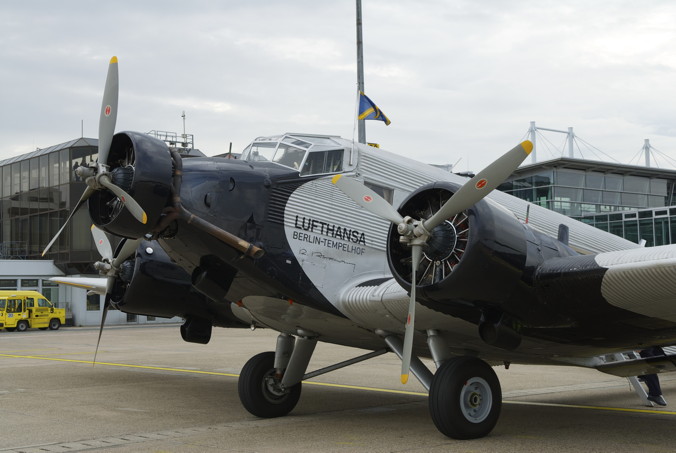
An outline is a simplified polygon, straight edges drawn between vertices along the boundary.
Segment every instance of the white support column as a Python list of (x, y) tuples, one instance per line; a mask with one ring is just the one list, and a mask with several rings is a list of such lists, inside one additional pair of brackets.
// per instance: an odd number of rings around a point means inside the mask
[(569, 156), (570, 158), (574, 158), (574, 140), (575, 136), (573, 131), (573, 127), (569, 127), (568, 130), (568, 138), (569, 152)]
[(651, 166), (650, 157), (650, 152), (651, 146), (649, 140), (650, 139), (644, 139), (644, 146), (643, 148), (645, 160), (645, 164), (646, 168)]
[(536, 135), (537, 130), (536, 128), (535, 121), (531, 121), (530, 123), (530, 127), (529, 131), (530, 135), (530, 141), (532, 142), (533, 146), (532, 152), (531, 155), (532, 159), (532, 163), (535, 164), (537, 160), (536, 157), (537, 148), (536, 143)]

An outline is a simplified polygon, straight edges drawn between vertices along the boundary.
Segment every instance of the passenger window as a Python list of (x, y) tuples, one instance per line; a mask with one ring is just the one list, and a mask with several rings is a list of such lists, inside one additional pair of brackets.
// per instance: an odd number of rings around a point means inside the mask
[(10, 313), (18, 313), (22, 311), (21, 308), (21, 300), (19, 299), (11, 299), (7, 301), (7, 312)]
[(300, 175), (309, 175), (337, 173), (343, 170), (343, 149), (337, 149), (339, 150), (318, 151), (309, 153), (301, 171)]
[(393, 204), (393, 189), (381, 186), (368, 182), (364, 182), (364, 185), (368, 187), (378, 194), (390, 204)]
[(34, 306), (35, 303), (33, 298), (28, 298), (26, 299), (27, 303), (27, 308), (34, 308), (35, 304)]

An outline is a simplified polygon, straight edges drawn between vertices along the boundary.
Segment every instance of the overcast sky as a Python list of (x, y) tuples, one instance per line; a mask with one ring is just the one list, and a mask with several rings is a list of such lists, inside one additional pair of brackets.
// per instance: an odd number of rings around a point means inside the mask
[[(119, 57), (120, 95), (117, 130), (183, 132), (182, 111), (186, 112), (186, 131), (195, 135), (195, 145), (209, 155), (226, 152), (230, 141), (237, 152), (255, 137), (292, 131), (353, 137), (356, 90), (355, 0), (119, 1), (114, 2), (5, 0), (0, 3), (0, 159), (79, 138), (84, 120), (84, 136), (97, 137), (98, 117), (108, 61), (113, 54)], [(573, 126), (577, 136), (600, 151), (580, 145), (585, 158), (629, 163), (641, 149), (647, 137), (656, 149), (676, 160), (676, 2), (671, 1), (363, 0), (363, 25), (366, 92), (390, 118), (393, 124), (367, 121), (367, 139), (391, 151), (431, 163), (459, 163), (458, 170), (478, 170), (524, 138), (531, 120), (544, 128), (563, 129)], [(539, 141), (538, 158), (560, 156), (565, 136), (546, 132)], [(658, 156), (660, 167), (675, 165)]]

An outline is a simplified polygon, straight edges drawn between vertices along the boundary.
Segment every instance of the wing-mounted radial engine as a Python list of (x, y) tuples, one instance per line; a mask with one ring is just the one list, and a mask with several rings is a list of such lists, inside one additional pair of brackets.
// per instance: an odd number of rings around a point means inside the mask
[(89, 212), (93, 221), (97, 226), (114, 235), (131, 238), (138, 238), (149, 232), (158, 221), (164, 209), (171, 201), (171, 193), (173, 169), (171, 156), (165, 143), (149, 135), (133, 132), (122, 132), (114, 135), (109, 153), (105, 164), (108, 169), (113, 184), (127, 192), (142, 207), (147, 216), (145, 224), (140, 221), (124, 206), (124, 200), (111, 191), (103, 190), (93, 192), (89, 199)]
[[(418, 302), (426, 302), (443, 311), (453, 311), (446, 306), (449, 301), (472, 303), (497, 304), (503, 302), (506, 294), (511, 294), (521, 277), (526, 263), (527, 245), (523, 225), (510, 213), (484, 200), (480, 200), (472, 206), (445, 219), (429, 231), (429, 238), (423, 246), (416, 279)], [(399, 211), (402, 216), (414, 218), (428, 218), (442, 207), (461, 186), (446, 182), (438, 182), (419, 189), (410, 195), (400, 206)], [(393, 224), (388, 235), (388, 262), (395, 278), (404, 288), (410, 289), (412, 279), (410, 246), (401, 241), (397, 226)], [(452, 307), (463, 307), (453, 303)], [(490, 279), (491, 285), (485, 284)]]
[[(449, 291), (455, 291), (455, 278), (443, 277), (444, 265), (450, 266), (448, 270), (466, 268), (482, 271), (488, 277), (488, 272), (498, 269), (507, 270), (507, 276), (517, 270), (503, 265), (511, 260), (495, 260), (495, 253), (475, 254), (474, 249), (481, 251), (482, 245), (492, 242), (503, 247), (504, 241), (486, 241), (478, 234), (473, 234), (473, 230), (481, 227), (482, 221), (473, 221), (470, 213), (481, 211), (486, 195), (498, 186), (519, 166), (532, 150), (532, 143), (526, 141), (506, 153), (461, 186), (446, 186), (445, 193), (439, 191), (444, 185), (426, 187), (414, 193), (405, 203), (413, 212), (398, 211), (380, 196), (356, 180), (337, 175), (332, 182), (351, 199), (374, 214), (393, 223), (395, 227), (390, 231), (389, 250), (395, 244), (394, 251), (390, 253), (389, 260), (394, 274), (405, 287), (410, 288), (410, 298), (402, 354), (402, 368), (401, 379), (404, 384), (408, 379), (414, 332), (416, 294), (419, 281), (430, 282), (425, 288), (429, 294), (421, 301), (434, 303), (448, 300)], [(454, 305), (462, 307), (462, 302), (468, 302), (471, 309), (489, 319), (480, 320), (488, 334), (485, 338), (507, 348), (515, 348), (521, 339), (508, 327), (502, 335), (503, 318), (502, 313), (486, 315), (487, 311), (477, 311), (472, 299), (465, 301), (461, 299)], [(506, 221), (507, 238), (516, 226), (523, 228), (513, 217), (507, 222), (507, 216), (500, 214), (499, 207), (483, 210), (497, 218), (491, 220), (489, 215), (483, 221), (498, 229), (504, 227), (497, 222)], [(523, 249), (517, 241), (506, 241), (505, 259), (516, 251), (518, 263), (518, 250)], [(494, 290), (488, 288), (485, 293), (499, 296), (501, 287)], [(510, 285), (500, 274), (497, 281), (504, 285)], [(488, 280), (478, 285), (485, 288), (492, 285)], [(465, 285), (458, 288), (460, 294), (470, 286)], [(404, 269), (407, 264), (411, 271)], [(526, 256), (524, 251), (520, 256)]]
[(120, 270), (111, 291), (111, 305), (125, 312), (130, 313), (163, 317), (171, 317), (178, 316), (188, 319), (196, 318), (207, 319), (215, 325), (225, 327), (248, 326), (238, 320), (232, 313), (229, 302), (216, 303), (193, 288), (191, 277), (185, 270), (175, 264), (156, 241), (140, 241), (135, 254), (120, 265)]
[(210, 338), (212, 325), (223, 327), (244, 327), (249, 326), (233, 315), (229, 302), (222, 300), (217, 302), (198, 292), (192, 284), (191, 276), (183, 269), (172, 261), (157, 241), (135, 240), (126, 239), (121, 242), (113, 256), (108, 240), (103, 232), (96, 227), (92, 227), (92, 233), (103, 259), (94, 265), (108, 280), (103, 319), (109, 308), (113, 307), (127, 313), (170, 318), (177, 316), (184, 318), (187, 322), (180, 328), (183, 339), (190, 342), (207, 343)]

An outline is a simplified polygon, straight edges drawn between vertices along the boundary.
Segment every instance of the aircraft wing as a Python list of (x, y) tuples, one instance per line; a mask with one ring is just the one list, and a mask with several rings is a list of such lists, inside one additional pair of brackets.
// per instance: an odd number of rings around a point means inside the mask
[(653, 247), (598, 254), (595, 259), (598, 264), (607, 269), (602, 282), (601, 291), (604, 298), (613, 306), (651, 317), (676, 322), (676, 248), (672, 246)]
[(87, 289), (97, 294), (102, 295), (106, 295), (107, 282), (107, 278), (85, 277), (54, 277), (49, 279), (54, 282)]

